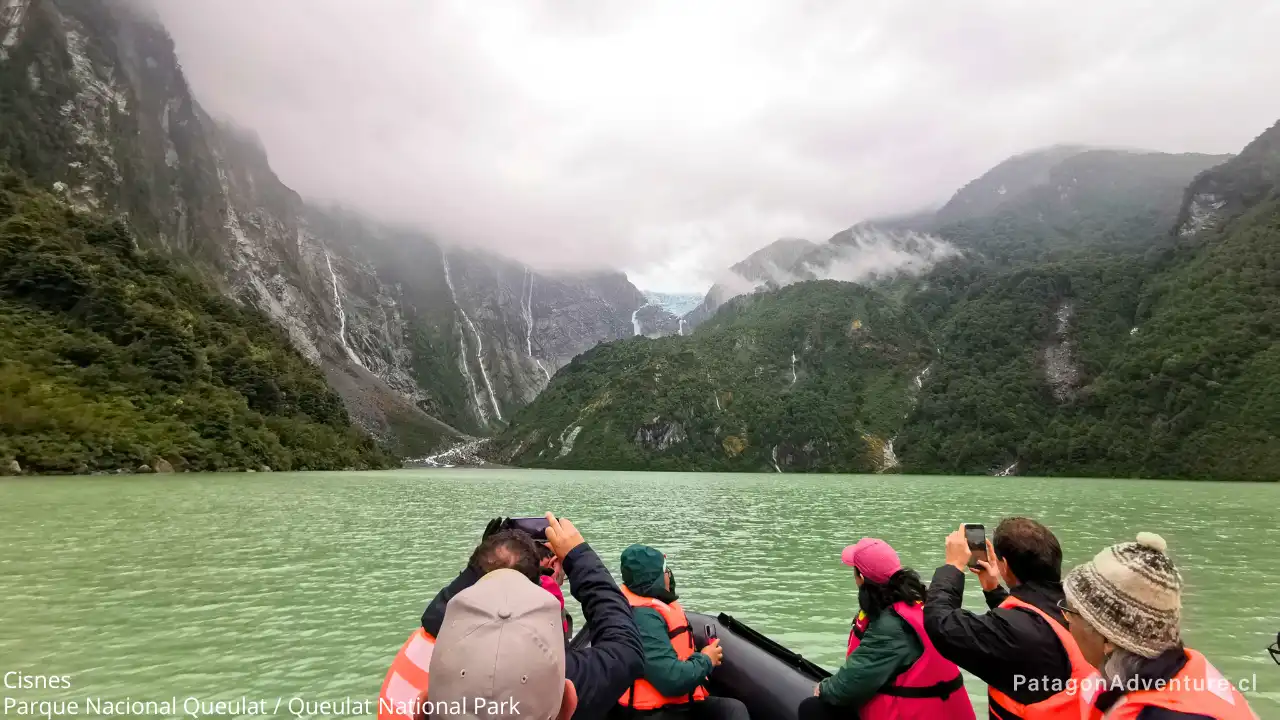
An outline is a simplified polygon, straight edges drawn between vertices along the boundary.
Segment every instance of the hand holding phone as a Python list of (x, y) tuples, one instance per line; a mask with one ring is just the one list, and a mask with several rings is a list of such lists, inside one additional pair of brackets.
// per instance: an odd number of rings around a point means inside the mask
[(987, 551), (987, 543), (984, 524), (964, 524), (964, 536), (971, 553), (967, 567), (974, 568), (978, 567), (978, 561), (982, 560), (991, 563)]
[(552, 513), (548, 512), (545, 517), (547, 524), (543, 534), (555, 555), (562, 561), (575, 548), (586, 541), (568, 518), (556, 518)]

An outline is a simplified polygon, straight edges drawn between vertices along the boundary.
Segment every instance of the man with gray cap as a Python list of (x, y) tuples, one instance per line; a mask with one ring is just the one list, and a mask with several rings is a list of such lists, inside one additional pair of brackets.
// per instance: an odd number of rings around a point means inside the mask
[(1090, 561), (1070, 571), (1064, 582), (1065, 600), (1063, 610), (1068, 619), (1070, 632), (1086, 660), (1102, 671), (1102, 688), (1094, 704), (1107, 720), (1257, 720), (1241, 693), (1197, 651), (1183, 647), (1180, 624), (1182, 578), (1166, 553), (1166, 540), (1152, 533), (1139, 533), (1135, 542), (1120, 543), (1104, 549)]
[(430, 685), (422, 713), (429, 718), (476, 718), (519, 717), (534, 720), (565, 720), (573, 714), (577, 701), (575, 686), (565, 678), (565, 649), (559, 604), (555, 598), (515, 569), (498, 569), (489, 573), (450, 600), (430, 663)]
[[(440, 645), (456, 601), (469, 590), (499, 588), (488, 581), (501, 570), (510, 570), (557, 607), (560, 651), (549, 660), (553, 667), (559, 657), (560, 677), (557, 687), (572, 685), (575, 706), (568, 711), (577, 720), (603, 718), (616, 705), (617, 699), (643, 671), (643, 650), (630, 607), (602, 561), (569, 520), (546, 513), (546, 540), (568, 575), (571, 593), (581, 604), (589, 647), (566, 647), (558, 601), (538, 584), (539, 561), (533, 540), (522, 531), (496, 531), (483, 541), (468, 566), (452, 584), (441, 590), (423, 615), (422, 631), (433, 639), (434, 647), (416, 654), (422, 669), (408, 674), (418, 683), (395, 683), (396, 664), (388, 673), (383, 693), (386, 700), (418, 697), (424, 687), (433, 702), (441, 697), (434, 670), (442, 652)], [(379, 719), (414, 717), (412, 712), (397, 712), (394, 706), (384, 713), (380, 704)], [(449, 654), (474, 652), (469, 645), (453, 643)], [(489, 715), (479, 714), (473, 717), (502, 717), (500, 705)], [(528, 716), (529, 704), (521, 704), (520, 716)], [(503, 582), (510, 582), (508, 573), (502, 572)], [(403, 649), (400, 656), (414, 655)], [(388, 685), (399, 689), (389, 693)]]

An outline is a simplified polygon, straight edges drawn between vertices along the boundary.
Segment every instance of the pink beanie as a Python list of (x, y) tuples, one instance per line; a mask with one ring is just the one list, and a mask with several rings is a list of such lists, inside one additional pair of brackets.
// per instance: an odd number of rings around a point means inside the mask
[(844, 548), (841, 557), (843, 563), (856, 569), (867, 579), (878, 584), (885, 584), (902, 566), (897, 553), (885, 541), (875, 538), (863, 538), (856, 544)]

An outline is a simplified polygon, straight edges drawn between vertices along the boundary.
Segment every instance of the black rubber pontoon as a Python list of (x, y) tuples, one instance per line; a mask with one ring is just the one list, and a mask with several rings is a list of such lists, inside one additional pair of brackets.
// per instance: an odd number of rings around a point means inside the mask
[[(707, 628), (711, 627), (724, 649), (724, 661), (712, 674), (709, 689), (714, 696), (737, 698), (746, 705), (753, 718), (787, 720), (796, 720), (799, 702), (812, 695), (815, 683), (830, 676), (829, 672), (722, 612), (718, 617), (689, 611), (686, 615), (694, 629), (698, 648), (706, 644)], [(572, 641), (572, 647), (586, 647), (589, 643), (584, 629)]]

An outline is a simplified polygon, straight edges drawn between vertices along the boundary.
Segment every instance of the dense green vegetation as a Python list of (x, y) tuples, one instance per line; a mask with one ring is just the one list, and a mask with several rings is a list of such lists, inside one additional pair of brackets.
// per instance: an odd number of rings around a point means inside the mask
[[(1280, 143), (1280, 124), (1229, 161), (1191, 178), (1221, 157), (1122, 153), (1065, 148), (1016, 159), (966, 187), (935, 219), (912, 219), (914, 228), (932, 228), (966, 250), (966, 257), (947, 261), (918, 282), (898, 281), (874, 291), (809, 282), (728, 304), (691, 337), (615, 343), (586, 354), (561, 371), (544, 395), (522, 411), (496, 445), (519, 465), (677, 469), (763, 470), (772, 467), (771, 448), (778, 446), (781, 469), (861, 471), (882, 468), (880, 441), (891, 438), (903, 472), (972, 474), (1014, 469), (1017, 474), (1262, 480), (1280, 478)], [(810, 346), (812, 338), (838, 336), (828, 318), (865, 317), (870, 340)], [(690, 435), (687, 442), (656, 450), (644, 433), (669, 427), (674, 420)], [(723, 442), (730, 434), (751, 438), (740, 455), (729, 458)], [(798, 381), (790, 385), (789, 352), (799, 346)], [(715, 408), (715, 393), (732, 392), (736, 404)], [(564, 439), (582, 425), (571, 452), (560, 456)], [(926, 364), (930, 368), (918, 392), (912, 380)], [(1199, 215), (1198, 233), (1186, 229), (1189, 217)], [(813, 452), (835, 437), (830, 453)]]
[[(1196, 174), (1225, 160), (1225, 156), (1190, 154), (1136, 153), (1105, 150), (1077, 150), (1064, 156), (1061, 148), (1006, 162), (958, 193), (956, 198), (940, 211), (932, 228), (961, 248), (975, 251), (983, 260), (1004, 265), (1066, 259), (1083, 252), (1142, 252), (1166, 244), (1176, 219), (1185, 188)], [(1000, 180), (1014, 174), (1025, 185), (1008, 189)], [(1035, 175), (1029, 175), (1027, 166), (1034, 160)]]
[(15, 175), (4, 174), (0, 191), (0, 460), (5, 468), (14, 459), (28, 472), (63, 473), (135, 468), (164, 461), (179, 470), (376, 468), (391, 465), (391, 459), (364, 433), (350, 426), (345, 408), (318, 372), (289, 343), (283, 333), (258, 311), (236, 304), (159, 255), (141, 250), (124, 224), (73, 211), (49, 195), (34, 191)]
[[(897, 446), (907, 470), (926, 472), (984, 472), (1017, 462), (1020, 472), (1038, 474), (1249, 479), (1280, 479), (1280, 294), (1280, 200), (1276, 193), (1279, 125), (1263, 134), (1237, 157), (1195, 179), (1186, 202), (1205, 192), (1230, 204), (1206, 230), (1175, 245), (1171, 224), (1161, 240), (1138, 256), (1127, 241), (1064, 261), (1027, 263), (1009, 272), (982, 265), (954, 265), (936, 272), (928, 290), (914, 297), (922, 315), (937, 323), (941, 358)], [(1055, 340), (1054, 311), (1066, 304), (1074, 311), (1067, 331), (1079, 375), (1067, 398), (1056, 398), (1045, 378), (1043, 349)]]
[(513, 418), (513, 427), (494, 443), (506, 460), (534, 467), (727, 470), (760, 471), (778, 468), (789, 471), (876, 470), (883, 461), (882, 443), (910, 406), (911, 377), (929, 362), (930, 352), (921, 323), (873, 290), (834, 281), (815, 281), (732, 301), (690, 337), (637, 338), (600, 345), (562, 368), (546, 391)]

